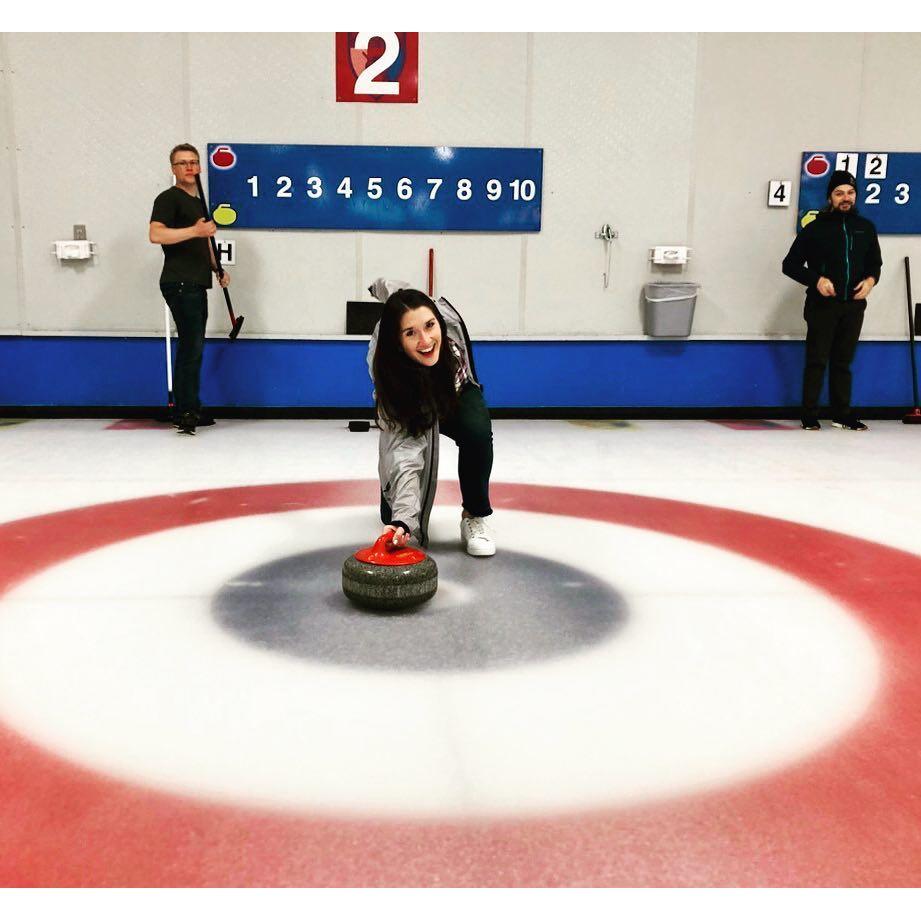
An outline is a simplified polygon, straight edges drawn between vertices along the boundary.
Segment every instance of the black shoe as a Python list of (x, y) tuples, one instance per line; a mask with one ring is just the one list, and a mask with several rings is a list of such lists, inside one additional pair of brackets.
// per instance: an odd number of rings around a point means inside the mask
[(813, 416), (803, 416), (801, 420), (802, 429), (811, 431), (820, 430), (821, 426), (818, 419)]
[(193, 412), (186, 412), (181, 415), (178, 425), (178, 434), (195, 435), (197, 422), (197, 415)]
[(198, 411), (197, 426), (200, 427), (211, 426), (215, 424), (215, 419), (212, 413), (203, 408)]
[(868, 426), (863, 423), (855, 414), (851, 414), (845, 417), (836, 418), (832, 420), (832, 426), (845, 429), (852, 431), (859, 432), (868, 430)]

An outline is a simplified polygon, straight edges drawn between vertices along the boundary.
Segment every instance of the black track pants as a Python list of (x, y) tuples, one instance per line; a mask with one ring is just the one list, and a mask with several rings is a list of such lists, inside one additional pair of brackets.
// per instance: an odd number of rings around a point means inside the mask
[(832, 418), (844, 417), (850, 410), (852, 379), (850, 367), (853, 360), (863, 323), (866, 301), (839, 302), (829, 298), (818, 301), (808, 300), (803, 314), (807, 324), (806, 355), (803, 379), (802, 410), (804, 416), (816, 416), (826, 368), (829, 364), (829, 392)]

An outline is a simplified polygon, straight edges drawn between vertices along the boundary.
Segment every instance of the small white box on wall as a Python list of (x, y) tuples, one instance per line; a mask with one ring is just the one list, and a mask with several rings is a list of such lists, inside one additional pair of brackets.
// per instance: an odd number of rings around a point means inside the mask
[(665, 245), (659, 245), (652, 248), (650, 255), (651, 261), (655, 264), (686, 264), (690, 257), (691, 250), (688, 246)]
[(54, 255), (61, 261), (90, 259), (96, 252), (96, 244), (90, 241), (83, 240), (54, 241)]

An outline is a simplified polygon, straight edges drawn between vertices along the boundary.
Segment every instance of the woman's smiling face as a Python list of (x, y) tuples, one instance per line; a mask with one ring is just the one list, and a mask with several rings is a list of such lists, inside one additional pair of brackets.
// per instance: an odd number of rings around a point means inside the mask
[(404, 312), (400, 322), (400, 339), (403, 349), (411, 359), (429, 368), (437, 363), (440, 353), (442, 335), (438, 319), (430, 308), (424, 306)]

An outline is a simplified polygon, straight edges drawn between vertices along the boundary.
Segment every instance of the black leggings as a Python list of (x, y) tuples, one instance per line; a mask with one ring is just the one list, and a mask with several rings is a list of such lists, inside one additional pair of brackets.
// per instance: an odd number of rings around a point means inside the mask
[(493, 514), (489, 499), (489, 483), (493, 462), (493, 441), (491, 423), (488, 409), (480, 389), (468, 383), (463, 388), (459, 395), (457, 410), (452, 416), (440, 422), (440, 432), (453, 439), (459, 448), (458, 471), (463, 507), (473, 517), (485, 517)]

